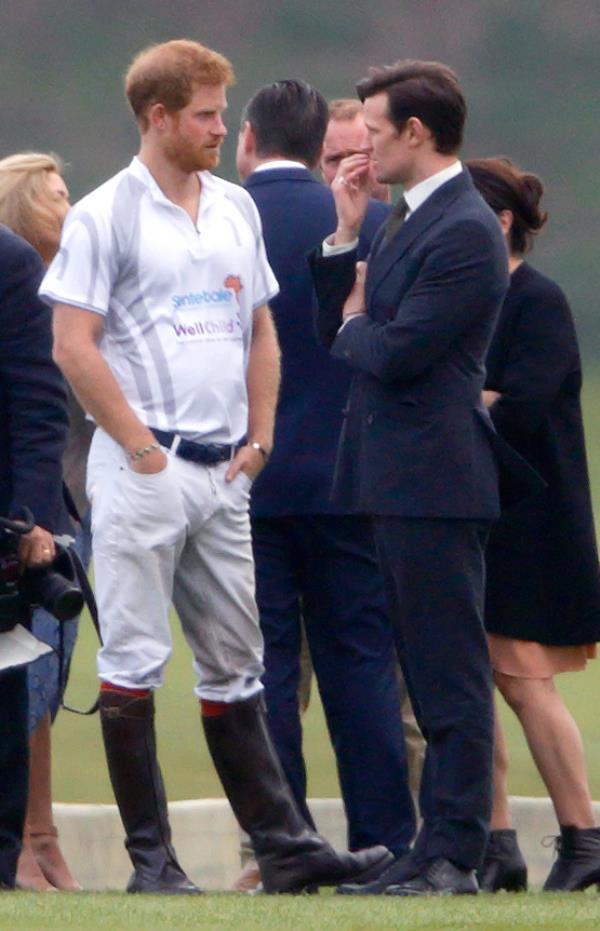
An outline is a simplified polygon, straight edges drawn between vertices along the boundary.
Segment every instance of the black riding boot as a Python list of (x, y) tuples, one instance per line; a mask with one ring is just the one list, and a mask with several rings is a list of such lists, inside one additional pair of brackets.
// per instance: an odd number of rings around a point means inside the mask
[(478, 872), (479, 889), (484, 892), (496, 892), (503, 890), (514, 892), (527, 891), (527, 867), (517, 842), (516, 831), (512, 829), (491, 830), (482, 865)]
[(581, 829), (571, 826), (560, 826), (561, 836), (556, 838), (556, 848), (558, 856), (543, 886), (543, 891), (569, 892), (581, 891), (594, 884), (600, 884), (600, 827)]
[(255, 696), (249, 700), (232, 704), (220, 715), (202, 717), (207, 743), (218, 774), (239, 824), (250, 835), (266, 893), (295, 892), (356, 879), (368, 880), (376, 877), (394, 859), (385, 847), (379, 846), (356, 853), (337, 853), (324, 838), (306, 824), (297, 808), (267, 730), (262, 696)]
[(161, 772), (157, 761), (154, 725), (154, 705), (152, 696), (136, 697), (124, 692), (105, 690), (100, 692), (100, 712), (103, 736), (110, 778), (126, 835), (125, 845), (134, 867), (134, 871), (127, 886), (127, 892), (138, 893), (196, 894), (202, 891), (191, 882), (179, 865), (172, 845), (166, 797)]

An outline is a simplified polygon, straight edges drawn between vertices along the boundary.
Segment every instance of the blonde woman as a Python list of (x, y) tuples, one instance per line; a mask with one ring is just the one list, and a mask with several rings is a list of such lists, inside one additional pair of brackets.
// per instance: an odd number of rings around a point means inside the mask
[[(79, 889), (61, 853), (52, 819), (50, 726), (61, 702), (57, 657), (53, 654), (42, 658), (28, 667), (30, 747), (30, 767), (28, 809), (23, 847), (17, 870), (17, 886), (38, 891), (71, 890)], [(35, 247), (45, 263), (49, 263), (59, 248), (61, 229), (69, 207), (69, 194), (62, 176), (62, 162), (54, 155), (29, 152), (12, 155), (0, 160), (0, 221)], [(56, 647), (58, 643), (58, 622), (43, 610), (34, 613), (33, 629), (38, 637)], [(67, 668), (76, 637), (76, 621), (64, 623), (65, 664)]]

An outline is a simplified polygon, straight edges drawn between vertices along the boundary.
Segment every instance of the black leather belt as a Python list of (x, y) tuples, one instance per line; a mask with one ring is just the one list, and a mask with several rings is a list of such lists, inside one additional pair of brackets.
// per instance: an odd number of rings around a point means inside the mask
[(160, 444), (165, 447), (172, 450), (174, 454), (183, 459), (206, 465), (214, 465), (232, 459), (239, 448), (245, 443), (245, 439), (241, 440), (235, 444), (204, 444), (186, 439), (173, 432), (160, 430), (150, 427), (150, 429)]

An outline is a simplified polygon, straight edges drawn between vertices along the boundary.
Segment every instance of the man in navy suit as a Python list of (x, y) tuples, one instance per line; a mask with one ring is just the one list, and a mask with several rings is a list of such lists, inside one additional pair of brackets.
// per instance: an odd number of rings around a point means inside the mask
[[(374, 70), (358, 85), (372, 151), (343, 160), (333, 185), (338, 215), (336, 231), (311, 258), (320, 301), (319, 332), (335, 357), (351, 365), (354, 375), (340, 444), (335, 483), (336, 502), (372, 514), (377, 548), (383, 569), (399, 654), (419, 724), (428, 742), (420, 808), (424, 821), (412, 855), (403, 863), (393, 865), (381, 882), (392, 894), (476, 893), (476, 873), (486, 842), (491, 806), (493, 719), (490, 668), (482, 620), (484, 579), (483, 553), (489, 525), (499, 514), (497, 440), (481, 402), (485, 355), (508, 282), (506, 251), (497, 221), (473, 187), (458, 158), (466, 109), (456, 75), (441, 64), (409, 61)], [(357, 236), (366, 206), (365, 184), (371, 156), (379, 182), (403, 184), (404, 194), (388, 227), (375, 237), (367, 269), (357, 264)]]
[[(385, 611), (382, 579), (377, 565), (370, 521), (350, 507), (331, 504), (330, 495), (337, 443), (351, 374), (346, 362), (333, 359), (316, 341), (313, 325), (315, 294), (306, 257), (335, 223), (335, 204), (330, 190), (313, 178), (329, 114), (325, 99), (302, 81), (281, 81), (260, 89), (245, 107), (238, 149), (238, 170), (261, 215), (267, 255), (280, 285), (280, 294), (270, 302), (282, 352), (282, 380), (272, 457), (253, 487), (251, 509), (259, 614), (265, 641), (265, 685), (269, 722), (286, 775), (307, 820), (312, 820), (306, 804), (306, 775), (302, 752), (298, 697), (301, 622), (305, 629), (336, 758), (349, 827), (349, 848), (355, 849), (382, 842), (399, 858), (407, 849), (414, 832), (414, 815), (408, 787), (391, 626)], [(365, 255), (375, 230), (389, 214), (388, 206), (369, 201), (361, 224), (359, 254)]]
[[(33, 247), (0, 225), (0, 516), (18, 518), (24, 505), (32, 510), (37, 525), (20, 540), (18, 555), (22, 566), (42, 566), (50, 563), (55, 554), (52, 532), (61, 528), (64, 517), (62, 498), (61, 461), (67, 437), (66, 394), (62, 378), (51, 358), (51, 311), (37, 298), (37, 288), (43, 274), (42, 262)], [(13, 888), (26, 808), (28, 779), (28, 704), (26, 666), (20, 666), (0, 672), (0, 888)]]

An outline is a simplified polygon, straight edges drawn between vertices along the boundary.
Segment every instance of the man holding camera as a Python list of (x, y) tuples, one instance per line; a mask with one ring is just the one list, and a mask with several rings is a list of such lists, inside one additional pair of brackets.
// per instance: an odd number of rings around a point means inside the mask
[[(30, 532), (21, 536), (17, 553), (21, 568), (48, 566), (56, 556), (52, 532), (60, 529), (64, 518), (61, 476), (61, 460), (67, 437), (66, 393), (62, 378), (51, 357), (51, 323), (48, 308), (37, 298), (37, 289), (43, 274), (43, 265), (36, 251), (23, 240), (4, 227), (0, 227), (0, 517), (20, 518), (25, 507), (35, 515), (36, 524)], [(14, 888), (16, 864), (20, 849), (27, 799), (28, 771), (27, 687), (26, 666), (20, 665), (0, 671), (0, 888)], [(8, 609), (0, 614), (0, 626), (4, 631), (27, 618), (11, 614), (7, 596), (1, 603)], [(0, 566), (0, 600), (8, 585), (8, 580), (3, 578)]]
[(141, 132), (140, 151), (130, 166), (83, 199), (67, 218), (60, 251), (43, 282), (41, 293), (55, 308), (55, 356), (83, 405), (97, 423), (88, 465), (88, 492), (91, 499), (96, 588), (103, 642), (98, 661), (102, 727), (111, 780), (127, 836), (126, 845), (134, 867), (128, 892), (198, 893), (179, 865), (171, 843), (166, 797), (156, 752), (153, 693), (161, 684), (171, 649), (169, 610), (172, 599), (195, 660), (203, 727), (211, 755), (238, 821), (252, 838), (266, 891), (282, 892), (338, 882), (343, 875), (379, 873), (390, 857), (384, 847), (356, 854), (338, 854), (304, 821), (287, 786), (265, 725), (262, 697), (262, 640), (258, 626), (248, 511), (249, 487), (270, 453), (279, 376), (278, 347), (267, 304), (279, 289), (266, 259), (258, 213), (246, 191), (212, 175), (226, 131), (222, 119), (233, 68), (223, 56), (197, 43), (181, 39), (145, 49), (133, 62), (126, 77), (126, 93)]

